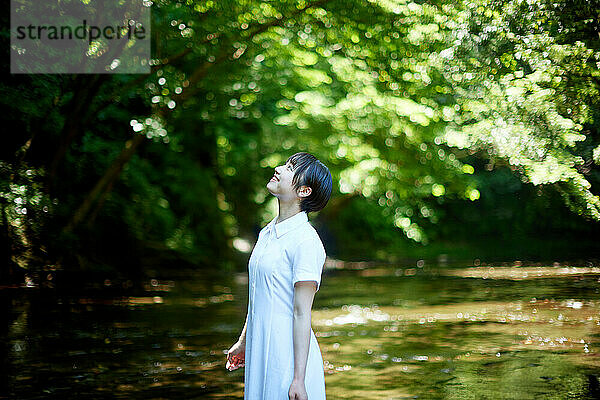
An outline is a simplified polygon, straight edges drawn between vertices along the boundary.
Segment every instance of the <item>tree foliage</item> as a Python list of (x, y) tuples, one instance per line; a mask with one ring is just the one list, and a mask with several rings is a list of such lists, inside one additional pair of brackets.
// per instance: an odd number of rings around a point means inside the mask
[(310, 151), (330, 166), (334, 179), (334, 197), (322, 217), (332, 220), (356, 197), (369, 203), (363, 209), (382, 210), (376, 226), (384, 221), (415, 242), (428, 243), (444, 217), (444, 202), (477, 202), (480, 195), (473, 156), (488, 170), (506, 165), (526, 183), (556, 188), (572, 210), (593, 220), (600, 220), (597, 190), (600, 153), (598, 130), (598, 94), (600, 51), (598, 44), (598, 7), (574, 0), (499, 1), (483, 0), (416, 2), (401, 0), (337, 1), (192, 1), (158, 0), (152, 4), (152, 73), (148, 75), (46, 75), (11, 76), (2, 82), (3, 124), (20, 128), (3, 139), (2, 156), (3, 236), (11, 245), (4, 255), (24, 268), (48, 255), (31, 253), (50, 246), (52, 255), (86, 253), (84, 244), (116, 241), (145, 244), (122, 263), (127, 266), (143, 248), (188, 255), (190, 262), (211, 264), (215, 259), (230, 261), (235, 237), (251, 238), (260, 224), (274, 215), (274, 202), (264, 187), (273, 168), (295, 151)]

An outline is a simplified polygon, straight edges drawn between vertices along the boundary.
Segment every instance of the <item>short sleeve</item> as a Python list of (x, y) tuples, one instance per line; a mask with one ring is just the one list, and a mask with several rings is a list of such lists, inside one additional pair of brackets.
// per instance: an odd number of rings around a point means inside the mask
[(320, 238), (317, 236), (302, 242), (296, 247), (292, 262), (292, 285), (299, 281), (315, 281), (317, 285), (316, 290), (317, 292), (320, 288), (321, 276), (326, 257), (326, 253)]

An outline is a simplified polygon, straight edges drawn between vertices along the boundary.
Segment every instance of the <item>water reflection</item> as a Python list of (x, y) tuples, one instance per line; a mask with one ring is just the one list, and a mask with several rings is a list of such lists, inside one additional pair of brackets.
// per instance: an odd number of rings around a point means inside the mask
[[(599, 397), (600, 294), (598, 288), (599, 270), (591, 266), (490, 266), (462, 268), (409, 265), (379, 266), (356, 264), (352, 270), (336, 264), (326, 272), (313, 309), (313, 326), (323, 353), (328, 399), (365, 399), (383, 398), (466, 399), (497, 398), (593, 399)], [(3, 389), (10, 397), (23, 399), (72, 397), (152, 399), (157, 398), (243, 398), (243, 369), (227, 372), (224, 352), (241, 331), (247, 303), (247, 278), (242, 274), (219, 278), (196, 276), (185, 280), (153, 279), (142, 283), (143, 293), (97, 292), (93, 295), (63, 295), (52, 291), (0, 292), (6, 308), (3, 341), (6, 345), (3, 367)], [(126, 286), (111, 282), (111, 288)]]

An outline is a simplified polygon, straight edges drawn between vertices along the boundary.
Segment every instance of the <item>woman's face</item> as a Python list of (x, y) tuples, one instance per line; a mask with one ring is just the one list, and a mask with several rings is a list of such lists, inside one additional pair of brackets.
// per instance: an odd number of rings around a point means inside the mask
[(300, 199), (293, 187), (292, 180), (294, 176), (294, 166), (289, 162), (284, 165), (281, 165), (275, 168), (275, 172), (273, 176), (266, 186), (270, 193), (279, 198), (279, 200), (287, 202)]

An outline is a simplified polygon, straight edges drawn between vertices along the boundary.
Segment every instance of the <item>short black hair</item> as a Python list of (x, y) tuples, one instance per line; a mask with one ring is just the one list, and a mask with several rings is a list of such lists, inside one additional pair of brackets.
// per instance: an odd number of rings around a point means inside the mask
[(297, 190), (302, 186), (307, 186), (312, 189), (311, 194), (300, 201), (300, 207), (301, 211), (312, 212), (318, 211), (324, 208), (328, 202), (330, 198), (332, 190), (332, 178), (329, 169), (320, 161), (314, 156), (305, 152), (299, 152), (289, 157), (286, 162), (292, 164), (294, 168), (294, 175), (292, 182), (294, 189)]

